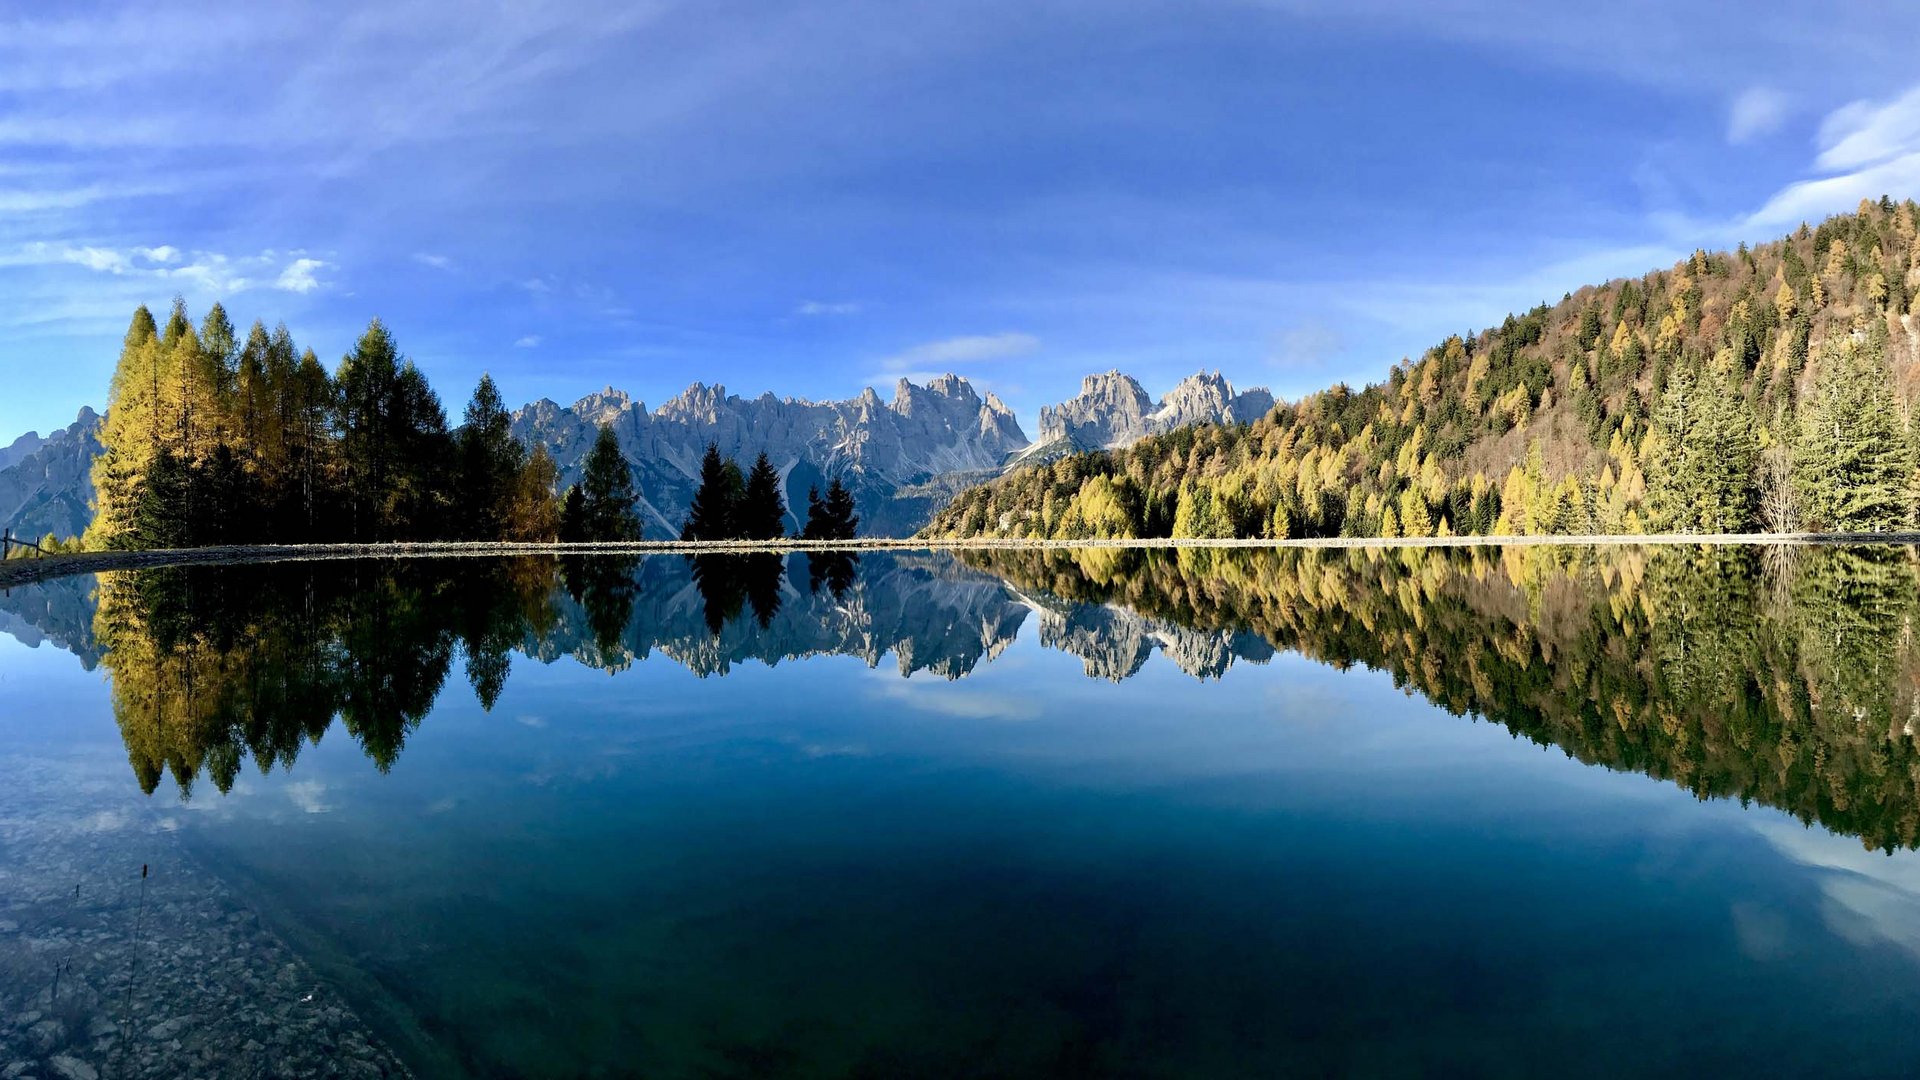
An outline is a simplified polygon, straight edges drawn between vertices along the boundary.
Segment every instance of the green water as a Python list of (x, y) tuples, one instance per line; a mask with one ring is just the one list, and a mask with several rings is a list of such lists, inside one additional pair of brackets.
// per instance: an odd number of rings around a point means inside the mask
[(168, 571), (17, 589), (0, 608), (0, 764), (84, 778), (88, 812), (120, 811), (177, 840), (251, 902), (426, 1076), (1217, 1076), (1360, 1074), (1911, 1073), (1920, 990), (1920, 655), (1912, 636), (1920, 579), (1906, 550), (1528, 550), (1470, 552), (1089, 552), (731, 561), (370, 563)]

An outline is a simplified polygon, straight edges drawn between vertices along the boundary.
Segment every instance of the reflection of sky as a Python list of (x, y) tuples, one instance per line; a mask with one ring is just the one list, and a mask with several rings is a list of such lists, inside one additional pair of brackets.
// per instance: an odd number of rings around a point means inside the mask
[[(1015, 887), (1037, 922), (1091, 916), (1194, 928), (1156, 946), (1176, 952), (1220, 947), (1207, 928), (1220, 919), (1252, 968), (1287, 962), (1358, 968), (1346, 993), (1408, 991), (1435, 1012), (1392, 1034), (1404, 1051), (1468, 1021), (1479, 999), (1489, 1039), (1507, 1022), (1561, 1042), (1622, 1022), (1664, 1032), (1691, 1009), (1703, 1031), (1833, 1018), (1832, 1040), (1870, 1027), (1920, 987), (1920, 856), (1882, 856), (1765, 807), (1700, 801), (1669, 782), (1587, 766), (1484, 721), (1450, 715), (1365, 668), (1341, 672), (1289, 654), (1201, 681), (1158, 654), (1124, 684), (1087, 676), (1082, 657), (1043, 646), (1031, 620), (1007, 650), (958, 681), (843, 656), (736, 665), (729, 676), (701, 678), (661, 654), (610, 677), (565, 659), (546, 665), (518, 655), (495, 709), (482, 711), (459, 664), (385, 776), (338, 724), (285, 771), (244, 766), (227, 796), (203, 779), (184, 806), (167, 777), (153, 797), (140, 796), (107, 705), (107, 684), (63, 653), (0, 641), (0, 761), (64, 777), (74, 809), (44, 829), (174, 828), (210, 857), (364, 949), (403, 948), (422, 965), (471, 951), (477, 962), (552, 964), (553, 979), (597, 952), (554, 929), (553, 956), (513, 954), (476, 936), (499, 926), (625, 926), (608, 911), (679, 928), (685, 942), (623, 941), (633, 956), (663, 964), (758, 953), (772, 929), (747, 911), (759, 904), (825, 921), (824, 939), (899, 917), (894, 902), (974, 943), (969, 902)], [(845, 923), (800, 901), (790, 881), (847, 893)], [(472, 972), (428, 972), (453, 987)], [(683, 902), (707, 922), (676, 923)]]
[(1826, 925), (1836, 934), (1865, 947), (1889, 942), (1920, 956), (1920, 852), (1902, 851), (1890, 854), (1867, 850), (1859, 841), (1774, 815), (1752, 816), (1747, 823), (1784, 857), (1807, 869), (1809, 877), (1817, 883), (1824, 901), (1821, 910)]

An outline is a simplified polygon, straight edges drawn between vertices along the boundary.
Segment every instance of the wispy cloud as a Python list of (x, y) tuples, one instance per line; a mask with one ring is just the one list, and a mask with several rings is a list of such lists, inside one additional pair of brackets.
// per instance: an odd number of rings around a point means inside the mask
[(441, 254), (422, 252), (412, 254), (413, 261), (431, 268), (444, 271), (453, 269), (454, 261), (448, 256)]
[(1779, 129), (1787, 116), (1788, 98), (1782, 93), (1769, 87), (1755, 86), (1745, 90), (1734, 99), (1730, 110), (1727, 134), (1727, 142), (1738, 145), (1768, 135)]
[(951, 337), (919, 344), (888, 357), (883, 362), (883, 367), (892, 373), (934, 368), (943, 365), (961, 365), (1000, 360), (1028, 355), (1040, 349), (1040, 340), (1031, 334), (1019, 332), (1003, 332), (994, 334)]
[(1813, 219), (1852, 208), (1860, 199), (1920, 190), (1920, 85), (1887, 102), (1854, 101), (1831, 112), (1821, 124), (1818, 138), (1820, 149), (1812, 169), (1835, 174), (1786, 185), (1745, 221), (1747, 226), (1775, 226)]
[(514, 343), (514, 347), (526, 349), (536, 348), (541, 345), (543, 340), (540, 335), (526, 335), (517, 339)]
[(296, 252), (282, 253), (269, 250), (251, 256), (230, 256), (220, 252), (194, 251), (190, 255), (171, 245), (137, 246), (123, 248), (35, 241), (20, 246), (12, 255), (0, 255), (0, 266), (47, 266), (70, 265), (113, 277), (144, 278), (186, 286), (201, 287), (213, 293), (229, 295), (262, 288), (305, 294), (324, 287), (317, 274), (332, 264)]
[(801, 303), (795, 310), (795, 314), (807, 317), (840, 316), (848, 316), (860, 313), (863, 306), (856, 302), (828, 302), (809, 300)]

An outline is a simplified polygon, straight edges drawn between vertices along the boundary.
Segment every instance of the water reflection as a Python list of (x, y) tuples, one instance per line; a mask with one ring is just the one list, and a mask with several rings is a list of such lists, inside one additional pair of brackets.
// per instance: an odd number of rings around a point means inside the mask
[(1088, 676), (1124, 681), (1158, 653), (1202, 679), (1290, 650), (1338, 668), (1365, 664), (1455, 714), (1483, 716), (1582, 761), (1669, 780), (1701, 796), (1761, 801), (1888, 851), (1920, 842), (1920, 681), (1913, 638), (1917, 563), (1907, 549), (1509, 549), (1370, 551), (993, 551), (965, 557), (847, 554), (376, 562), (177, 569), (101, 576), (88, 620), (75, 587), (17, 591), (0, 628), (35, 628), (109, 671), (114, 711), (139, 785), (152, 793), (167, 774), (185, 796), (201, 778), (226, 792), (248, 758), (261, 770), (289, 766), (337, 720), (380, 770), (390, 767), (445, 688), (457, 653), (479, 703), (491, 709), (507, 683), (514, 653), (618, 672), (657, 652), (702, 675), (725, 675), (737, 665), (837, 653), (958, 679), (999, 654), (1031, 618), (1043, 645), (1082, 657)]

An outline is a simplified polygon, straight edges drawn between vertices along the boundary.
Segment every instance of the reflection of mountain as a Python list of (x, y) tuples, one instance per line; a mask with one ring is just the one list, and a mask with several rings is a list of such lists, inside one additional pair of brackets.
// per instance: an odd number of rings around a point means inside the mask
[(0, 631), (33, 648), (47, 642), (78, 656), (87, 670), (93, 670), (100, 661), (101, 651), (94, 638), (93, 577), (77, 576), (54, 579), (29, 587), (0, 592)]
[(1237, 552), (1222, 550), (980, 553), (966, 560), (1028, 589), (1087, 604), (1118, 605), (1188, 628), (1247, 634), (1338, 668), (1364, 663), (1457, 715), (1480, 715), (1583, 761), (1671, 780), (1700, 796), (1758, 800), (1880, 847), (1915, 846), (1920, 839), (1920, 656), (1911, 633), (1920, 607), (1920, 566), (1905, 549), (1806, 549), (1766, 562), (1752, 549), (1514, 549)]
[(1341, 668), (1363, 663), (1454, 713), (1480, 715), (1581, 760), (1674, 781), (1701, 796), (1755, 799), (1888, 849), (1920, 841), (1920, 656), (1911, 634), (1920, 602), (1915, 559), (1892, 549), (1812, 549), (1766, 563), (1749, 549), (1526, 549), (1401, 551), (988, 551), (965, 558), (869, 553), (813, 563), (767, 556), (593, 560), (455, 560), (203, 568), (103, 575), (96, 612), (88, 578), (17, 589), (0, 604), (0, 627), (29, 640), (42, 634), (111, 672), (114, 704), (137, 776), (150, 791), (168, 771), (183, 788), (203, 773), (224, 789), (247, 758), (264, 767), (289, 762), (337, 721), (384, 768), (432, 707), (461, 653), (472, 689), (489, 708), (505, 684), (512, 652), (618, 670), (656, 652), (702, 675), (724, 675), (738, 664), (840, 654), (958, 679), (1001, 654), (1033, 611), (1041, 645), (1080, 656), (1090, 677), (1126, 680), (1157, 650), (1195, 677), (1219, 677), (1236, 661), (1263, 662), (1280, 648)]
[(752, 659), (769, 663), (820, 655), (850, 655), (876, 667), (888, 652), (894, 653), (902, 676), (924, 670), (954, 679), (969, 673), (982, 659), (990, 659), (1010, 644), (1027, 613), (992, 576), (964, 568), (947, 558), (863, 554), (853, 586), (837, 597), (827, 588), (809, 592), (802, 555), (778, 584), (781, 602), (765, 627), (749, 611), (726, 622), (718, 634), (710, 632), (704, 598), (684, 558), (646, 558), (634, 572), (636, 587), (632, 610), (614, 643), (598, 642), (585, 603), (564, 595), (557, 598), (553, 625), (529, 636), (524, 651), (544, 661), (570, 655), (591, 667), (622, 668), (657, 651), (699, 674), (726, 674), (733, 665)]

